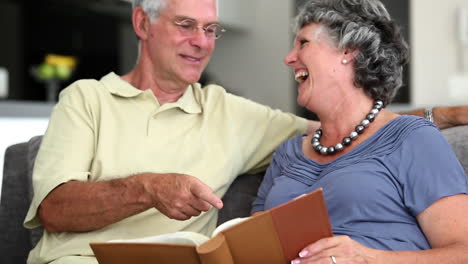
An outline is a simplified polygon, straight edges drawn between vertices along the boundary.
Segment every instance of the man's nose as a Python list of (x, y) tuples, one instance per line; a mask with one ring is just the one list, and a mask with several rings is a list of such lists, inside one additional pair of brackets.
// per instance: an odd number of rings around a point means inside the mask
[(190, 44), (199, 48), (205, 48), (212, 44), (212, 42), (215, 40), (210, 38), (206, 35), (204, 30), (200, 28), (193, 33), (193, 35), (190, 40)]

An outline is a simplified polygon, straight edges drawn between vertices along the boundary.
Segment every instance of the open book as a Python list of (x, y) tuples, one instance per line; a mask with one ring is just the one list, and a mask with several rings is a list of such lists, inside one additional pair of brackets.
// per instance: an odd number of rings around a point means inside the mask
[(90, 243), (97, 259), (100, 264), (170, 264), (178, 263), (189, 264), (245, 264), (254, 263), (285, 264), (296, 258), (298, 254), (305, 246), (322, 238), (332, 236), (332, 232), (327, 211), (324, 200), (322, 188), (279, 206), (247, 218), (237, 218), (226, 222), (218, 227), (211, 238), (192, 232), (179, 232), (137, 239), (116, 241), (110, 241), (106, 243)]

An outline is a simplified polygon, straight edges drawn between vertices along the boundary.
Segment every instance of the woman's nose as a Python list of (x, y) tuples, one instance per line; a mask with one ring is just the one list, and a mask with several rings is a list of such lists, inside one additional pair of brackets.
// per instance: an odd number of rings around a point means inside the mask
[(295, 49), (293, 49), (285, 56), (284, 61), (284, 63), (289, 66), (292, 66), (297, 60), (297, 51), (296, 53)]

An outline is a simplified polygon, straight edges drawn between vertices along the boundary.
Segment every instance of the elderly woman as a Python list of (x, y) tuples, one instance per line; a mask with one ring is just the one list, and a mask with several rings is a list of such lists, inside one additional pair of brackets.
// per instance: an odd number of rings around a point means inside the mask
[(468, 263), (468, 191), (467, 177), (448, 143), (433, 124), (422, 118), (411, 116), (400, 116), (385, 109), (402, 83), (402, 67), (407, 61), (407, 45), (382, 3), (376, 0), (310, 0), (302, 8), (297, 19), (297, 33), (293, 48), (284, 61), (293, 69), (298, 83), (298, 103), (317, 114), (321, 121), (321, 128), (309, 135), (303, 135), (287, 141), (278, 148), (253, 205), (253, 212), (269, 209), (317, 188), (323, 188), (335, 237), (320, 240), (304, 248), (292, 263), (348, 264), (355, 263)]

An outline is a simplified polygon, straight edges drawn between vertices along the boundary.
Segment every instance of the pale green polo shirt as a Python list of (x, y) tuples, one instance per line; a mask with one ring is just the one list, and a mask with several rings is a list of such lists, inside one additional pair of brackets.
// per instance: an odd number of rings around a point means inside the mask
[[(86, 181), (105, 181), (145, 172), (164, 173), (180, 173), (194, 176), (210, 186), (216, 195), (222, 197), (231, 183), (238, 175), (267, 165), (275, 148), (286, 139), (304, 132), (307, 125), (306, 120), (228, 93), (221, 86), (211, 85), (201, 88), (199, 84), (190, 85), (178, 102), (160, 105), (151, 90), (138, 90), (112, 72), (99, 80), (81, 80), (72, 84), (60, 94), (60, 99), (53, 112), (35, 163), (33, 178), (35, 195), (25, 220), (25, 227), (34, 227), (40, 225), (37, 213), (38, 206), (51, 190), (61, 184), (71, 180)], [(96, 263), (89, 243), (120, 239), (135, 238), (179, 231), (193, 231), (209, 235), (215, 227), (218, 211), (213, 209), (189, 220), (181, 221), (169, 219), (155, 209), (151, 209), (95, 231), (78, 233), (45, 233), (38, 245), (31, 252), (27, 263)]]

